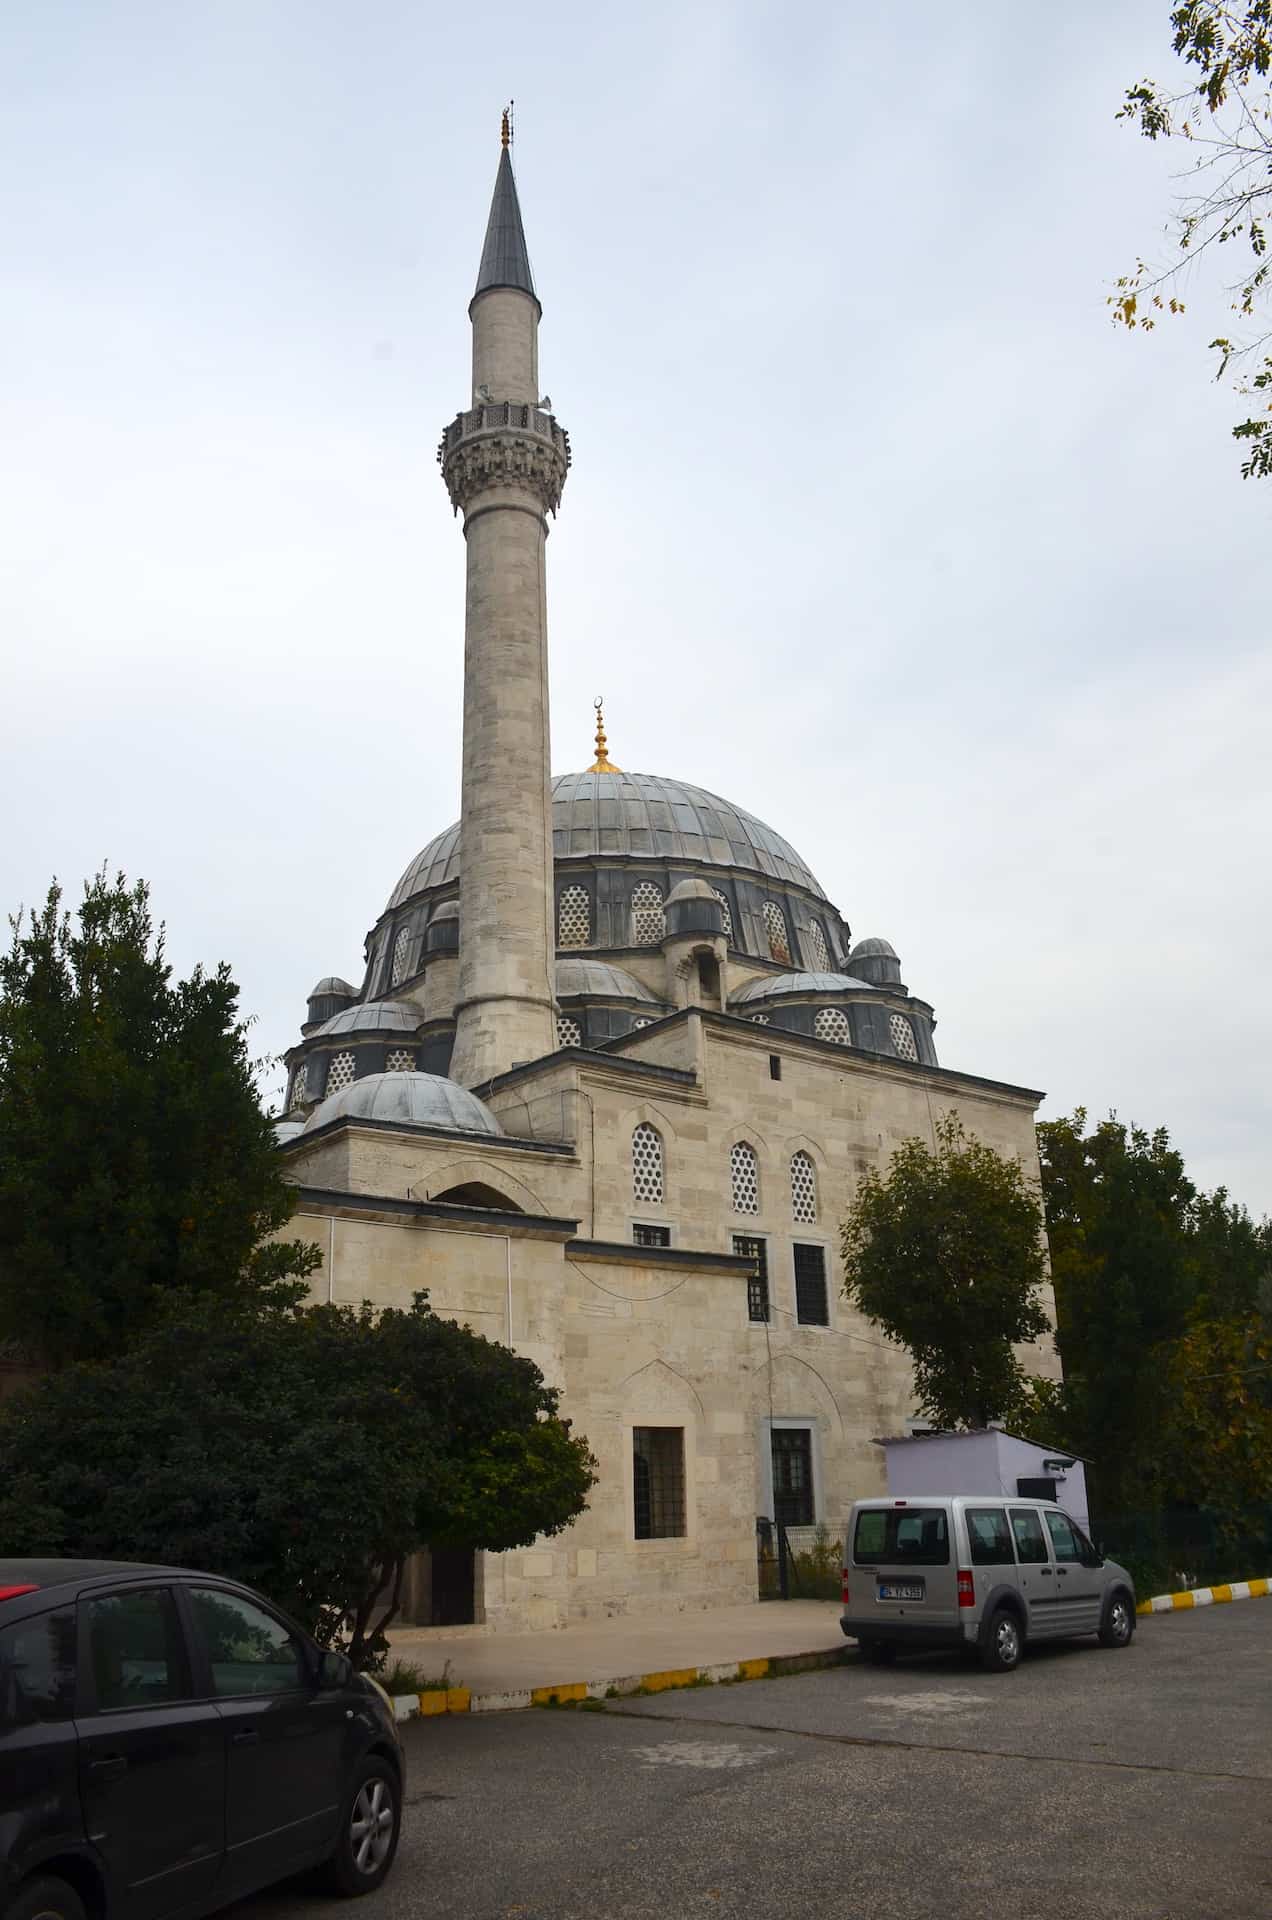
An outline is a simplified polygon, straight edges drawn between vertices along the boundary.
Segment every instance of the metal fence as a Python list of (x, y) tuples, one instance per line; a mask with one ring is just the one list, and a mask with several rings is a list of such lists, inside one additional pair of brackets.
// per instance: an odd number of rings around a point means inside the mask
[(802, 1598), (839, 1599), (841, 1591), (843, 1530), (822, 1525), (789, 1527), (761, 1516), (757, 1521), (757, 1570), (759, 1599), (789, 1599)]

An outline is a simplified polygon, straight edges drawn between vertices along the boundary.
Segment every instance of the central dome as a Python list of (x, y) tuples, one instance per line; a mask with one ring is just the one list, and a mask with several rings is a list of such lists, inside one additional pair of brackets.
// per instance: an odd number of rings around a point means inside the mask
[[(558, 861), (602, 855), (661, 857), (684, 863), (748, 870), (826, 898), (814, 875), (788, 842), (752, 814), (703, 789), (675, 779), (637, 773), (587, 771), (556, 776), (551, 783), (554, 858)], [(422, 891), (459, 879), (459, 823), (433, 839), (407, 868), (387, 904), (391, 911)]]

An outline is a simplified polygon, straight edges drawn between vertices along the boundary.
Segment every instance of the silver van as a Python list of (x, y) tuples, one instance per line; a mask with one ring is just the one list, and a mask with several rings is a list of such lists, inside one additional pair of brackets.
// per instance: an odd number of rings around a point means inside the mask
[(1025, 1642), (1096, 1634), (1102, 1647), (1125, 1648), (1131, 1643), (1136, 1621), (1134, 1581), (1122, 1566), (1101, 1556), (1077, 1524), (1054, 1503), (1036, 1499), (970, 1495), (870, 1499), (854, 1503), (845, 1536), (841, 1627), (867, 1657), (883, 1665), (903, 1649), (974, 1648), (987, 1671), (1009, 1671), (1018, 1665)]

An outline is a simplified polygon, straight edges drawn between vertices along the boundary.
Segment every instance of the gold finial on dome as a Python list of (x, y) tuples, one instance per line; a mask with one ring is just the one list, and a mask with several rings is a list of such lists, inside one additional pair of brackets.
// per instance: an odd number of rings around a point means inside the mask
[(589, 772), (619, 772), (623, 771), (608, 759), (607, 752), (607, 743), (603, 715), (603, 697), (599, 696), (593, 702), (597, 717), (596, 733), (595, 737), (596, 759)]

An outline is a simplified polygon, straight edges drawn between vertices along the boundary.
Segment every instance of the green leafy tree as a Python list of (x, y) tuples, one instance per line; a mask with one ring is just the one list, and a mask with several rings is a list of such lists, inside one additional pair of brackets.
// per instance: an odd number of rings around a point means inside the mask
[(1173, 290), (1186, 269), (1201, 260), (1208, 266), (1222, 250), (1243, 260), (1240, 271), (1223, 279), (1229, 307), (1248, 328), (1241, 338), (1230, 334), (1228, 321), (1209, 345), (1219, 356), (1216, 378), (1232, 375), (1239, 393), (1257, 403), (1251, 414), (1232, 429), (1244, 446), (1243, 477), (1272, 478), (1272, 331), (1266, 323), (1272, 259), (1267, 250), (1267, 220), (1272, 201), (1272, 0), (1249, 0), (1233, 7), (1216, 0), (1187, 0), (1169, 11), (1173, 51), (1192, 72), (1185, 84), (1164, 88), (1147, 79), (1128, 89), (1118, 117), (1132, 121), (1149, 140), (1177, 139), (1191, 150), (1191, 163), (1173, 220), (1174, 256), (1167, 264), (1151, 265), (1142, 260), (1119, 281), (1110, 301), (1117, 323), (1133, 330), (1152, 329), (1162, 314), (1184, 312), (1184, 303)]
[(1046, 1267), (1040, 1206), (1019, 1162), (966, 1135), (954, 1113), (937, 1125), (935, 1151), (918, 1138), (903, 1142), (885, 1174), (867, 1172), (844, 1224), (842, 1236), (846, 1297), (913, 1356), (918, 1406), (943, 1428), (978, 1427), (1013, 1414), (1026, 1397), (1025, 1376), (1012, 1347), (1045, 1335), (1050, 1325), (1038, 1295)]
[(596, 1468), (587, 1446), (558, 1414), (558, 1396), (531, 1361), (432, 1313), (420, 1294), (409, 1311), (228, 1303), (200, 1294), (177, 1304), (121, 1357), (52, 1374), (0, 1409), (0, 1535), (9, 1553), (100, 1556), (184, 1564), (242, 1579), (269, 1594), (327, 1644), (343, 1644), (358, 1665), (376, 1665), (397, 1607), (405, 1558), (425, 1544), (504, 1550), (559, 1531), (583, 1510)]
[(294, 1296), (318, 1258), (307, 1247), (270, 1238), (290, 1217), (292, 1198), (280, 1174), (271, 1123), (259, 1105), (235, 983), (225, 965), (175, 981), (151, 919), (147, 888), (101, 872), (88, 884), (76, 915), (65, 912), (55, 883), (41, 911), (12, 920), (12, 944), (0, 961), (0, 1339), (45, 1368), (117, 1353), (142, 1330), (166, 1298), (191, 1293)]
[(1216, 1518), (1221, 1535), (1234, 1542), (1257, 1528), (1266, 1552), (1272, 1545), (1272, 1421), (1272, 1336), (1259, 1315), (1200, 1321), (1190, 1327), (1172, 1348), (1166, 1370), (1171, 1409), (1158, 1440), (1163, 1478), (1173, 1500), (1206, 1511)]

